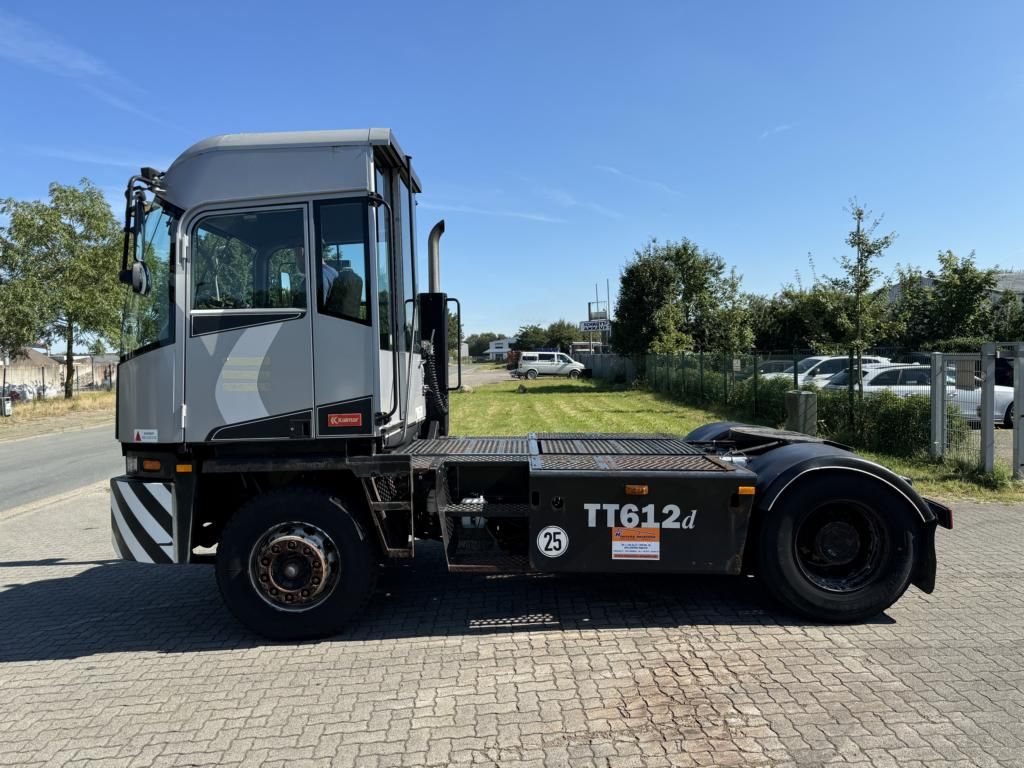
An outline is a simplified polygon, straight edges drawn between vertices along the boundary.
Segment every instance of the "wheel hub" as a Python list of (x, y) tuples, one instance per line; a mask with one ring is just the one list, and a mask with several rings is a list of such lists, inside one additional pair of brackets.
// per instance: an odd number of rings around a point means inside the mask
[(322, 601), (333, 591), (338, 579), (339, 552), (332, 539), (318, 527), (304, 523), (285, 523), (268, 530), (259, 540), (253, 549), (250, 564), (250, 576), (257, 591), (263, 599), (275, 607), (287, 610), (305, 610)]
[(823, 526), (818, 532), (816, 539), (816, 549), (821, 558), (829, 565), (845, 565), (851, 562), (856, 556), (860, 549), (860, 537), (855, 527), (846, 521), (834, 521)]

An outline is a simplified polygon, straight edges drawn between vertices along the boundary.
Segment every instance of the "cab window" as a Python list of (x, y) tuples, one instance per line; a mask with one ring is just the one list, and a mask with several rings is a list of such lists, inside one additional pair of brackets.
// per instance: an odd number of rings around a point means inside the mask
[[(192, 309), (246, 310), (297, 306), (304, 307), (306, 298), (305, 269), (305, 217), (303, 208), (292, 208), (207, 216), (199, 221), (192, 235)], [(287, 294), (281, 290), (286, 283), (288, 287)]]
[(365, 200), (318, 201), (314, 206), (315, 229), (317, 246), (317, 305), (320, 312), (331, 316), (366, 324), (370, 324), (369, 303), (369, 254), (367, 246), (368, 232), (368, 208)]

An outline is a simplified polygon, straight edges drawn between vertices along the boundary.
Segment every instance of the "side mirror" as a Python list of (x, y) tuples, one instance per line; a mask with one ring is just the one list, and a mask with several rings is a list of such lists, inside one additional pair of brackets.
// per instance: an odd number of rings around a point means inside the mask
[(150, 294), (151, 286), (150, 272), (145, 262), (137, 261), (133, 263), (131, 270), (131, 278), (132, 290), (136, 293), (144, 296)]

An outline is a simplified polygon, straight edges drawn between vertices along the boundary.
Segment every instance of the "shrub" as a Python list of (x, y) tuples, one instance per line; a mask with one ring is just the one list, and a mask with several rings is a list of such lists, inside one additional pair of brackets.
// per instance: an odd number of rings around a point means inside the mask
[(824, 435), (855, 447), (895, 456), (911, 456), (927, 449), (930, 441), (930, 422), (931, 414), (930, 399), (920, 395), (900, 397), (889, 391), (874, 393), (861, 399), (855, 398), (851, 406), (847, 391), (818, 391), (818, 418)]

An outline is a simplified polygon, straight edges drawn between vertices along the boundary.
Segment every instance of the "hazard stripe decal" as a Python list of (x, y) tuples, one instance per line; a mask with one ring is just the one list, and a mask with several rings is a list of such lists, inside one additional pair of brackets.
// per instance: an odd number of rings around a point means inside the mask
[(163, 508), (157, 499), (140, 483), (114, 479), (111, 483), (111, 501), (112, 527), (115, 537), (115, 542), (123, 557), (127, 556), (139, 562), (166, 563), (173, 562), (173, 544), (170, 530), (171, 524), (170, 511)]

